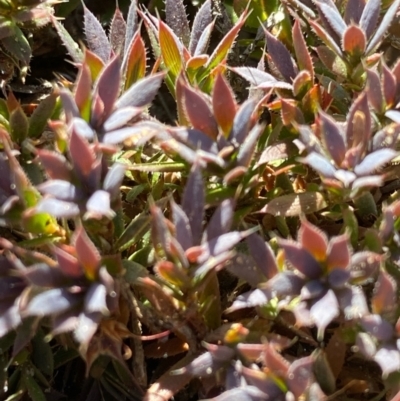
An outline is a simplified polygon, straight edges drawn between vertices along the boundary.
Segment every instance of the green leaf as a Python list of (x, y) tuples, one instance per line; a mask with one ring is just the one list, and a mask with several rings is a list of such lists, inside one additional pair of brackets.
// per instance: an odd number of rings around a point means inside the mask
[(51, 348), (48, 342), (46, 342), (44, 334), (42, 329), (40, 329), (32, 341), (32, 361), (37, 368), (44, 374), (50, 377), (53, 375), (54, 363), (53, 353)]
[(46, 126), (48, 120), (52, 115), (56, 105), (57, 95), (53, 93), (47, 97), (39, 103), (38, 107), (33, 112), (29, 120), (29, 124), (28, 135), (31, 138), (39, 138), (43, 133)]
[(11, 112), (10, 119), (10, 132), (12, 140), (17, 143), (21, 144), (23, 140), (27, 138), (28, 132), (29, 123), (27, 117), (20, 106)]
[(46, 398), (42, 390), (35, 380), (32, 376), (29, 369), (26, 369), (26, 370), (23, 376), (23, 380), (27, 390), (29, 396), (32, 401), (46, 401)]

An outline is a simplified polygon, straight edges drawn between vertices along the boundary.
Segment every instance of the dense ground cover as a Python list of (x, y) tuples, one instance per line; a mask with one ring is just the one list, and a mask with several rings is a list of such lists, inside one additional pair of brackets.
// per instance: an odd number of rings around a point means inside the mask
[(400, 257), (400, 204), (399, 147), (400, 121), (399, 0), (287, 0), (125, 1), (120, 3), (37, 0), (0, 0), (0, 268), (0, 398), (6, 400), (185, 400), (400, 400), (400, 312), (399, 303)]

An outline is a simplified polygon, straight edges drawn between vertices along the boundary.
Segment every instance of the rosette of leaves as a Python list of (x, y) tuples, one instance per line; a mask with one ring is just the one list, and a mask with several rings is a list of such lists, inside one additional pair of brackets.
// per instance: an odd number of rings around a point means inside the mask
[(250, 253), (254, 261), (256, 268), (251, 270), (252, 263), (247, 269), (236, 267), (231, 271), (241, 277), (252, 278), (251, 284), (259, 288), (238, 296), (228, 311), (249, 307), (260, 307), (259, 311), (262, 315), (266, 313), (270, 314), (272, 310), (288, 309), (293, 311), (299, 326), (311, 326), (315, 325), (318, 329), (318, 339), (323, 340), (325, 328), (337, 317), (342, 313), (346, 319), (357, 319), (368, 314), (367, 302), (364, 294), (357, 285), (374, 278), (378, 272), (381, 256), (368, 250), (352, 254), (348, 235), (344, 234), (328, 240), (326, 234), (316, 227), (303, 219), (298, 234), (298, 241), (279, 239), (278, 244), (281, 250), (277, 260), (286, 262), (286, 268), (280, 271), (275, 258), (269, 246), (259, 239), (253, 238), (248, 242)]
[(320, 40), (324, 42), (325, 46), (318, 46), (316, 50), (320, 59), (330, 71), (343, 78), (349, 79), (352, 84), (362, 87), (365, 80), (365, 69), (364, 64), (373, 63), (376, 58), (371, 57), (383, 39), (397, 12), (400, 2), (395, 0), (385, 12), (381, 13), (381, 1), (379, 0), (365, 2), (361, 0), (349, 0), (344, 7), (339, 9), (333, 0), (313, 2), (314, 7), (302, 7), (297, 0), (290, 0), (291, 6), (302, 14), (306, 24), (309, 24)]
[[(118, 309), (119, 289), (117, 281), (112, 277), (103, 263), (101, 255), (82, 227), (78, 227), (75, 231), (71, 241), (71, 245), (61, 245), (53, 247), (53, 253), (57, 263), (47, 264), (32, 265), (20, 273), (30, 286), (26, 300), (20, 307), (20, 315), (24, 318), (35, 316), (39, 318), (51, 317), (51, 336), (73, 331), (74, 338), (79, 345), (80, 352), (87, 363), (89, 369), (92, 362), (102, 352), (106, 354), (107, 350), (96, 349), (96, 354), (91, 353), (90, 343), (94, 336), (101, 336), (101, 321), (112, 317)], [(117, 347), (110, 347), (111, 354)], [(122, 359), (119, 348), (120, 359)]]
[[(151, 353), (152, 357), (161, 357), (188, 352), (191, 358), (197, 354), (201, 342), (207, 334), (221, 325), (221, 315), (220, 294), (217, 273), (235, 254), (234, 246), (251, 233), (251, 230), (242, 232), (231, 229), (233, 217), (234, 203), (231, 199), (222, 202), (216, 209), (206, 227), (202, 228), (205, 209), (205, 194), (201, 168), (198, 163), (194, 163), (182, 197), (181, 206), (172, 201), (171, 208), (172, 217), (170, 221), (164, 217), (160, 208), (151, 204), (152, 228), (151, 234), (156, 259), (153, 268), (155, 275), (146, 275), (135, 280), (133, 284), (140, 292), (143, 297), (139, 297), (143, 318), (142, 323), (152, 330), (172, 332), (174, 336), (164, 340), (163, 345)], [(169, 371), (160, 377), (148, 392), (149, 395), (160, 385), (164, 391), (171, 391), (171, 396), (187, 383), (187, 377), (172, 378)], [(187, 357), (182, 357), (181, 363), (185, 363)]]
[(49, 23), (53, 10), (52, 5), (56, 2), (52, 0), (2, 0), (0, 3), (0, 81), (6, 81), (12, 78), (15, 67), (19, 69), (26, 75), (32, 52), (26, 33), (41, 27)]
[(320, 174), (324, 183), (329, 188), (341, 190), (345, 190), (344, 196), (352, 198), (368, 188), (381, 186), (385, 178), (384, 174), (377, 171), (397, 156), (397, 152), (389, 147), (384, 147), (386, 138), (390, 146), (396, 146), (388, 130), (384, 130), (373, 137), (371, 113), (368, 106), (367, 95), (363, 91), (356, 100), (348, 113), (345, 124), (341, 124), (324, 112), (320, 111), (313, 131), (308, 126), (302, 125), (298, 126), (302, 145), (307, 149), (308, 155), (299, 160), (303, 163), (307, 164)]
[[(176, 87), (178, 111), (186, 122), (186, 127), (168, 128), (168, 134), (167, 139), (160, 142), (161, 148), (174, 159), (177, 155), (186, 162), (190, 164), (197, 162), (203, 167), (207, 166), (217, 175), (222, 178), (223, 185), (232, 187), (242, 180), (248, 182), (257, 171), (251, 167), (258, 140), (264, 131), (265, 125), (256, 122), (257, 114), (257, 100), (249, 99), (239, 106), (229, 84), (221, 73), (216, 76), (211, 97), (199, 90), (190, 86), (182, 74), (178, 79)], [(245, 191), (249, 192), (253, 186), (248, 186)]]
[(102, 151), (98, 143), (89, 143), (85, 136), (89, 127), (82, 119), (74, 118), (71, 123), (68, 145), (68, 157), (54, 151), (44, 150), (37, 150), (38, 159), (50, 179), (37, 186), (38, 190), (46, 196), (36, 205), (36, 212), (46, 212), (58, 218), (69, 218), (81, 216), (85, 219), (91, 218), (100, 219), (105, 218), (112, 219), (119, 206), (119, 188), (125, 174), (125, 167), (117, 162), (108, 168), (107, 154)]
[(229, 53), (240, 30), (249, 14), (246, 8), (234, 25), (221, 40), (213, 51), (211, 55), (206, 54), (214, 26), (211, 0), (206, 0), (199, 10), (190, 29), (183, 0), (167, 0), (165, 6), (167, 24), (147, 13), (141, 13), (151, 40), (152, 48), (156, 58), (161, 58), (163, 68), (167, 70), (166, 83), (172, 94), (178, 98), (176, 83), (178, 77), (183, 71), (191, 83), (199, 86), (203, 92), (209, 93), (212, 89), (216, 75), (223, 70)]
[(379, 275), (374, 287), (374, 291), (371, 300), (371, 313), (364, 316), (358, 321), (361, 329), (357, 336), (356, 343), (359, 352), (368, 358), (373, 359), (381, 367), (383, 378), (387, 378), (391, 373), (400, 371), (400, 322), (398, 304), (397, 282), (394, 278), (383, 269)]

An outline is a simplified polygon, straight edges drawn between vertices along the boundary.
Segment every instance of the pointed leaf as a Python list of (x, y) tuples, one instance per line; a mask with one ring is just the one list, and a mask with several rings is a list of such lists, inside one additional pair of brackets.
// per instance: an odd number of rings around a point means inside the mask
[(321, 230), (304, 219), (301, 220), (301, 225), (298, 232), (298, 240), (306, 250), (310, 252), (316, 260), (320, 261), (324, 261), (327, 255), (328, 244), (328, 240), (326, 234)]
[(329, 5), (322, 3), (324, 2), (318, 2), (317, 6), (322, 14), (325, 18), (329, 25), (336, 34), (340, 37), (342, 37), (344, 32), (346, 28), (346, 25), (340, 14), (337, 9), (336, 6), (332, 7)]
[[(393, 277), (386, 273), (387, 272), (382, 271), (379, 276), (374, 288), (374, 293), (371, 301), (372, 311), (377, 314), (381, 314), (389, 312), (393, 312), (396, 308), (397, 290), (397, 285)], [(371, 333), (375, 335), (374, 331)]]
[(128, 54), (128, 46), (129, 46), (134, 35), (138, 27), (137, 18), (137, 0), (133, 0), (130, 4), (127, 17), (126, 29), (125, 42), (124, 54)]
[(297, 159), (302, 163), (307, 164), (315, 170), (322, 175), (327, 178), (331, 178), (335, 176), (336, 170), (334, 166), (323, 156), (316, 152), (312, 152), (304, 158)]
[(125, 42), (126, 28), (126, 24), (122, 14), (118, 6), (115, 10), (111, 23), (109, 35), (109, 39), (111, 47), (115, 54), (121, 54), (124, 48)]
[(166, 21), (169, 27), (171, 27), (174, 32), (186, 47), (189, 45), (190, 37), (190, 31), (189, 24), (186, 13), (184, 4), (182, 0), (165, 0), (165, 7)]
[(215, 81), (213, 90), (212, 99), (212, 103), (214, 115), (216, 120), (218, 124), (221, 128), (223, 132), (227, 135), (232, 127), (236, 112), (237, 105), (233, 91), (229, 84), (222, 74), (218, 74)]
[(29, 125), (28, 134), (29, 138), (37, 139), (42, 135), (44, 131), (49, 118), (50, 118), (54, 111), (56, 104), (56, 100), (58, 96), (54, 93), (52, 93), (41, 101), (32, 114), (29, 119)]
[(189, 248), (193, 246), (192, 233), (189, 220), (187, 216), (179, 205), (172, 201), (172, 212), (173, 220), (176, 232), (175, 234), (178, 241), (182, 247), (185, 251)]
[(278, 269), (274, 253), (268, 243), (263, 240), (260, 236), (256, 234), (251, 234), (246, 240), (250, 253), (256, 264), (259, 270), (263, 273), (266, 278), (271, 279), (278, 273)]
[(256, 107), (256, 99), (250, 98), (242, 104), (237, 112), (233, 121), (233, 125), (228, 138), (235, 146), (242, 145), (248, 135), (253, 122), (252, 116), (255, 111)]
[(190, 54), (194, 55), (199, 42), (200, 37), (206, 29), (212, 22), (213, 17), (212, 16), (211, 4), (211, 0), (206, 0), (201, 7), (195, 16), (191, 32), (190, 43), (188, 47)]
[(386, 164), (395, 158), (399, 154), (395, 150), (388, 148), (383, 148), (371, 153), (364, 157), (360, 164), (355, 167), (354, 172), (358, 175), (367, 175), (373, 172), (378, 170)]
[(74, 240), (77, 256), (78, 261), (82, 266), (84, 270), (85, 274), (88, 278), (93, 280), (97, 274), (100, 264), (101, 258), (99, 252), (82, 227), (79, 227), (74, 234)]
[(88, 48), (101, 58), (104, 63), (107, 63), (110, 57), (111, 53), (111, 46), (109, 42), (106, 34), (100, 23), (90, 10), (84, 5), (84, 26), (85, 34), (88, 44)]
[(348, 25), (353, 22), (357, 24), (359, 24), (359, 22), (365, 6), (365, 1), (363, 0), (349, 0), (346, 5), (345, 13), (345, 17), (344, 18), (346, 22)]
[(165, 75), (165, 73), (158, 73), (145, 78), (141, 79), (133, 84), (115, 103), (115, 108), (118, 109), (129, 106), (134, 107), (142, 107), (146, 106), (151, 103), (161, 85)]
[(41, 213), (48, 213), (53, 216), (57, 218), (71, 218), (77, 216), (80, 212), (79, 207), (75, 203), (63, 201), (61, 200), (49, 198), (44, 198), (46, 199), (41, 199), (35, 208), (36, 212)]
[(313, 304), (310, 309), (310, 313), (318, 329), (318, 333), (317, 336), (319, 341), (323, 341), (322, 340), (324, 336), (325, 330), (329, 323), (331, 323), (333, 319), (339, 315), (339, 305), (336, 297), (333, 291), (331, 289), (326, 292), (326, 294), (316, 301)]
[(296, 55), (298, 65), (300, 70), (305, 70), (309, 72), (311, 77), (311, 82), (314, 82), (314, 71), (312, 59), (306, 43), (302, 33), (300, 23), (298, 19), (296, 19), (292, 32), (293, 39), (293, 43)]
[(344, 269), (348, 268), (350, 264), (351, 252), (349, 242), (349, 238), (347, 234), (343, 234), (343, 235), (332, 238), (329, 243), (329, 247), (327, 253), (327, 264), (329, 269)]
[(382, 90), (379, 76), (376, 72), (371, 70), (367, 70), (367, 89), (368, 99), (370, 103), (376, 111), (378, 113), (383, 114), (384, 110), (384, 102)]
[(192, 234), (194, 246), (200, 244), (201, 239), (204, 209), (205, 195), (201, 169), (198, 163), (194, 163), (183, 193), (182, 204), (182, 208), (189, 220)]
[(207, 226), (207, 230), (206, 232), (208, 241), (219, 236), (228, 232), (231, 228), (233, 217), (233, 213), (235, 202), (233, 199), (226, 199), (221, 203), (213, 214)]
[(375, 0), (373, 1), (367, 1), (360, 19), (360, 28), (364, 31), (367, 38), (370, 38), (376, 26), (379, 17), (381, 4), (381, 0)]
[(76, 129), (73, 128), (70, 138), (70, 143), (69, 150), (75, 169), (81, 174), (87, 177), (92, 170), (96, 157), (93, 151), (88, 142), (85, 138), (78, 134)]
[(138, 33), (134, 35), (126, 53), (125, 53), (122, 65), (122, 71), (124, 71), (124, 86), (125, 92), (135, 83), (141, 79), (144, 78), (146, 70), (146, 50), (145, 45), (143, 40), (138, 31)]
[(271, 57), (274, 64), (280, 73), (286, 81), (286, 82), (291, 83), (297, 74), (294, 67), (291, 55), (285, 46), (277, 39), (267, 31), (265, 31), (266, 38), (268, 50), (268, 52)]

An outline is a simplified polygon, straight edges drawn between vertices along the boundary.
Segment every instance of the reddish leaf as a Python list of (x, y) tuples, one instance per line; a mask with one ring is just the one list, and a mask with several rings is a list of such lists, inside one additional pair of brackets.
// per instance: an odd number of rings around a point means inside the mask
[(366, 145), (370, 138), (371, 134), (371, 114), (369, 108), (367, 96), (365, 92), (362, 92), (353, 103), (347, 116), (347, 125), (346, 132), (347, 148), (357, 147), (360, 144)]
[(393, 107), (396, 99), (397, 90), (396, 85), (397, 85), (396, 78), (386, 65), (385, 63), (382, 63), (382, 70), (383, 74), (382, 81), (382, 85), (385, 102), (387, 108)]
[(311, 77), (311, 81), (314, 82), (314, 71), (312, 59), (303, 36), (301, 29), (300, 23), (298, 19), (296, 19), (292, 32), (294, 49), (296, 54), (297, 62), (300, 70), (304, 70), (308, 71)]
[(347, 27), (343, 35), (342, 43), (342, 47), (344, 51), (351, 55), (356, 57), (361, 55), (365, 52), (366, 44), (367, 39), (364, 32), (358, 26), (354, 25), (349, 25), (351, 26)]
[(384, 112), (384, 102), (382, 90), (379, 76), (376, 72), (371, 70), (367, 70), (367, 89), (368, 99), (370, 103), (373, 107), (378, 113), (383, 114)]
[(65, 251), (59, 247), (54, 247), (54, 253), (56, 257), (58, 264), (59, 269), (66, 275), (72, 277), (81, 277), (83, 273), (82, 267), (80, 265), (77, 259), (69, 253)]
[(86, 139), (77, 133), (77, 130), (73, 126), (72, 131), (70, 138), (70, 145), (69, 150), (74, 166), (78, 173), (84, 176), (88, 176), (91, 171), (96, 158), (95, 154)]
[(324, 261), (327, 255), (328, 241), (326, 234), (321, 230), (304, 219), (301, 220), (301, 225), (298, 232), (298, 240), (306, 250), (307, 250), (313, 255), (316, 260), (320, 261)]
[(342, 51), (335, 41), (324, 28), (321, 27), (317, 22), (310, 20), (309, 21), (309, 22), (311, 26), (319, 38), (337, 55), (341, 57), (343, 57)]
[(218, 136), (218, 126), (211, 109), (208, 103), (205, 99), (203, 94), (199, 91), (196, 91), (187, 85), (183, 85), (183, 89), (185, 105), (185, 111), (188, 118), (192, 126), (197, 129), (203, 132), (209, 136), (214, 139)]
[(215, 81), (213, 91), (212, 98), (213, 110), (215, 118), (218, 124), (221, 128), (225, 135), (227, 135), (231, 129), (233, 124), (234, 118), (236, 113), (237, 105), (234, 94), (229, 84), (223, 76), (222, 74), (218, 74)]
[(397, 291), (397, 285), (393, 277), (388, 274), (382, 270), (375, 285), (374, 292), (371, 302), (373, 312), (377, 314), (381, 314), (387, 312), (393, 312), (396, 307)]
[(253, 118), (253, 114), (256, 110), (256, 99), (250, 98), (242, 104), (237, 112), (233, 121), (233, 125), (228, 138), (234, 145), (242, 145), (249, 133), (254, 121)]
[(48, 176), (52, 179), (58, 179), (63, 180), (70, 181), (71, 177), (71, 172), (66, 159), (63, 155), (44, 149), (38, 149), (37, 152), (38, 159), (44, 168)]
[(100, 265), (101, 258), (99, 252), (82, 227), (79, 227), (74, 234), (74, 241), (78, 260), (81, 265), (82, 266), (86, 276), (93, 281), (97, 275)]
[(329, 243), (329, 247), (327, 251), (327, 265), (330, 270), (335, 269), (344, 269), (348, 268), (350, 264), (351, 252), (349, 242), (349, 238), (347, 234), (346, 234), (332, 238)]

